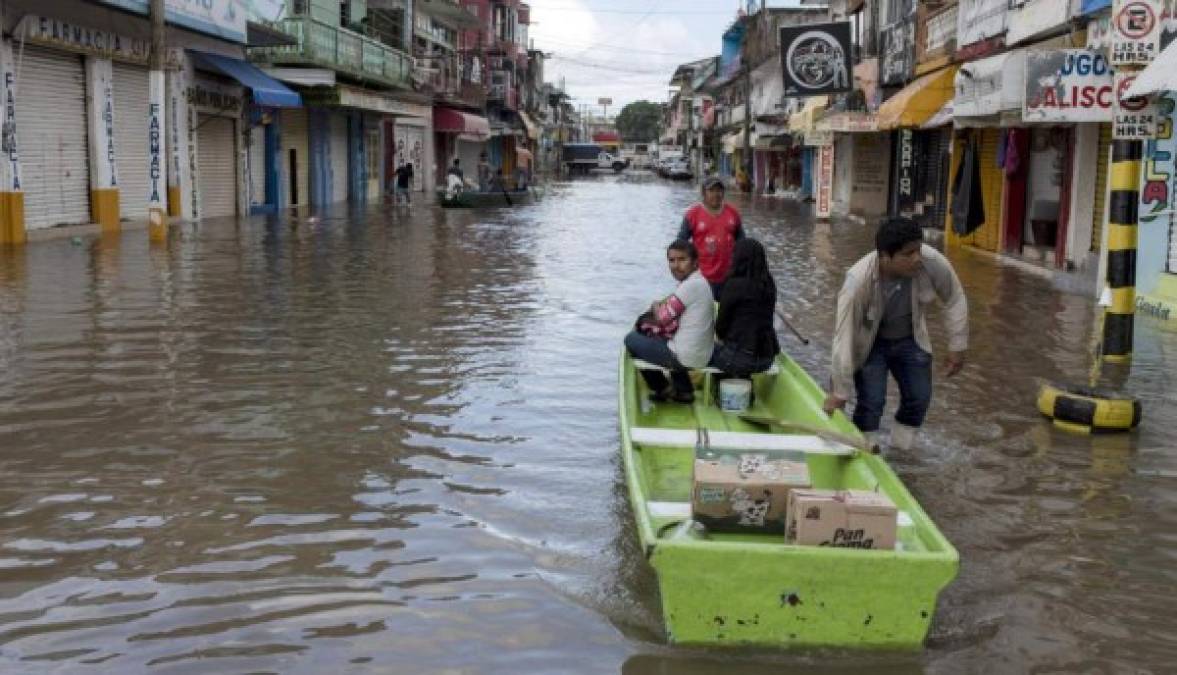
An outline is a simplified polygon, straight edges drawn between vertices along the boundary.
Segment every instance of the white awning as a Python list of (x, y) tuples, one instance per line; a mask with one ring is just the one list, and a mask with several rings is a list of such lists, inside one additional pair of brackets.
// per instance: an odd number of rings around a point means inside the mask
[(1145, 96), (1167, 91), (1177, 91), (1177, 40), (1163, 50), (1152, 63), (1142, 70), (1128, 89), (1124, 97), (1128, 98)]
[(959, 117), (974, 117), (994, 115), (1007, 110), (1021, 110), (1025, 92), (1025, 50), (1015, 50), (1003, 54), (963, 64), (955, 75), (954, 116)]

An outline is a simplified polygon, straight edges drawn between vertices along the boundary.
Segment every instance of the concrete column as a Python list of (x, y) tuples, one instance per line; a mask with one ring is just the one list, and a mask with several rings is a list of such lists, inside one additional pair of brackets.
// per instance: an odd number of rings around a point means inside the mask
[(1071, 183), (1069, 214), (1069, 223), (1065, 247), (1066, 259), (1080, 269), (1088, 264), (1093, 228), (1094, 205), (1096, 191), (1088, 187), (1094, 185), (1098, 168), (1099, 124), (1078, 124), (1075, 128), (1074, 156), (1072, 160), (1073, 172)]
[(148, 214), (149, 236), (152, 241), (164, 241), (167, 236), (168, 220), (167, 216), (168, 200), (166, 138), (166, 89), (165, 70), (150, 70), (149, 75), (149, 122), (148, 126), (149, 182)]
[(195, 156), (195, 127), (188, 101), (188, 90), (191, 79), (190, 66), (167, 71), (167, 103), (168, 171), (167, 176), (168, 212), (170, 216), (191, 220), (197, 217), (196, 198), (194, 194)]
[(89, 147), (92, 221), (99, 224), (104, 232), (117, 232), (120, 228), (120, 195), (114, 137), (115, 125), (121, 121), (114, 118), (113, 97), (113, 69), (111, 60), (97, 57), (86, 57), (85, 62), (85, 72), (87, 92), (87, 122)]
[(432, 170), (436, 163), (436, 157), (435, 136), (433, 126), (432, 116), (428, 115), (423, 128), (423, 153), (422, 164), (424, 192), (428, 195), (432, 195), (436, 188), (436, 171)]
[(4, 37), (0, 39), (0, 89), (3, 99), (3, 105), (0, 109), (0, 244), (23, 244), (26, 240), (23, 196), (17, 139), (17, 122), (15, 114), (16, 98), (16, 78), (11, 39)]
[(367, 186), (368, 180), (364, 139), (364, 113), (349, 110), (347, 114), (348, 128), (348, 152), (349, 160), (348, 183), (348, 200), (355, 204), (364, 204), (367, 200)]

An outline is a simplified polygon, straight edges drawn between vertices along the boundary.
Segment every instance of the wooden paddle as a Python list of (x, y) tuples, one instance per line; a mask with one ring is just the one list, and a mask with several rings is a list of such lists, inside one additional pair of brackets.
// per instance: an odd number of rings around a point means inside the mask
[(769, 415), (750, 413), (741, 413), (738, 418), (750, 423), (787, 432), (799, 432), (812, 435), (826, 441), (843, 445), (868, 454), (873, 453), (873, 449), (867, 445), (865, 440), (852, 435), (823, 428), (814, 425), (782, 419)]

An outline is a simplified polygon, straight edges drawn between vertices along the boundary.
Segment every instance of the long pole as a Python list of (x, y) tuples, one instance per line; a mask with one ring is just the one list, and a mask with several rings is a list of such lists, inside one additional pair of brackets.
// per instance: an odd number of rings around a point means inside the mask
[(167, 199), (165, 153), (164, 113), (166, 93), (166, 82), (164, 69), (166, 60), (165, 0), (151, 0), (149, 7), (151, 26), (151, 50), (150, 54), (148, 124), (149, 175), (150, 185), (148, 204), (148, 225), (149, 241), (162, 242), (167, 239)]
[(745, 100), (744, 105), (743, 136), (743, 160), (742, 162), (746, 179), (749, 185), (753, 186), (752, 160), (750, 136), (751, 130), (751, 97), (750, 68), (745, 65), (744, 70)]
[(1111, 363), (1130, 363), (1133, 350), (1138, 220), (1139, 184), (1142, 153), (1142, 140), (1113, 140), (1109, 203), (1108, 255), (1106, 282), (1111, 294), (1111, 303), (1103, 320), (1103, 359)]

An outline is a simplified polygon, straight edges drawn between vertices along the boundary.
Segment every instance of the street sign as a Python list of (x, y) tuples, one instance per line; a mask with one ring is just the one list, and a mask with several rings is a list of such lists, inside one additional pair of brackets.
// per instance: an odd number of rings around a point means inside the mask
[(1161, 34), (1162, 12), (1163, 0), (1115, 0), (1111, 16), (1112, 30), (1110, 53), (1112, 66), (1131, 65), (1147, 65), (1158, 55)]
[(1057, 50), (1032, 51), (1027, 54), (1025, 65), (1025, 92), (1022, 111), (1023, 120), (1030, 122), (1109, 122), (1112, 118), (1113, 78), (1111, 70), (1102, 54), (1085, 48)]
[(611, 98), (598, 98), (598, 105), (605, 106), (610, 106), (614, 103)]
[(781, 60), (784, 90), (786, 96), (800, 97), (847, 92), (852, 89), (852, 67), (850, 57), (850, 29), (848, 21), (828, 23), (782, 26), (779, 30)]
[(1129, 89), (1136, 78), (1137, 73), (1115, 72), (1114, 80), (1113, 138), (1119, 140), (1146, 140), (1152, 138), (1156, 130), (1156, 106), (1147, 98), (1121, 98), (1123, 93)]

